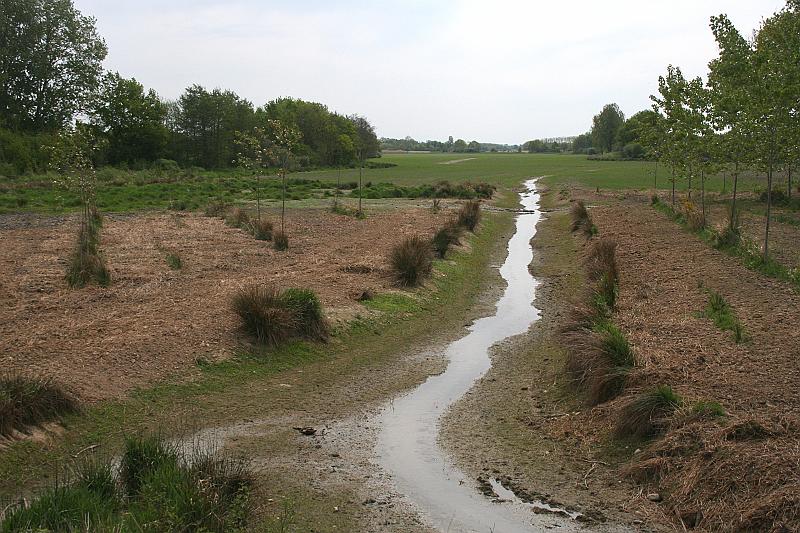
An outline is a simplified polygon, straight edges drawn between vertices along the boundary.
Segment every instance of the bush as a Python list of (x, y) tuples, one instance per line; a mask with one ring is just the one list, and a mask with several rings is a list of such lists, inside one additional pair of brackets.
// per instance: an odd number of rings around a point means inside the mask
[(273, 245), (275, 250), (282, 251), (288, 250), (289, 244), (288, 236), (283, 230), (279, 230), (273, 233)]
[(390, 257), (390, 262), (393, 273), (397, 282), (404, 286), (417, 286), (427, 277), (431, 274), (433, 257), (430, 240), (420, 236), (411, 236), (405, 238), (393, 248)]
[(29, 428), (47, 422), (56, 420), (63, 415), (78, 411), (77, 401), (62, 388), (49, 380), (35, 379), (18, 376), (7, 376), (0, 379), (0, 436), (7, 437), (15, 431), (25, 431)]
[(71, 483), (61, 483), (47, 490), (27, 508), (21, 506), (11, 510), (3, 524), (3, 531), (43, 530), (64, 531), (201, 531), (209, 532), (240, 531), (245, 525), (249, 506), (248, 495), (253, 483), (253, 477), (246, 463), (224, 456), (217, 456), (206, 450), (197, 450), (191, 456), (178, 452), (176, 447), (154, 437), (133, 437), (126, 440), (121, 462), (119, 483), (109, 461), (84, 462), (73, 475)]
[(65, 277), (70, 287), (75, 288), (81, 288), (94, 281), (101, 286), (107, 286), (110, 282), (110, 274), (105, 263), (105, 259), (99, 249), (99, 227), (98, 223), (90, 221), (82, 224), (79, 230), (76, 246), (69, 260), (67, 272)]
[(251, 285), (240, 290), (234, 297), (232, 301), (232, 307), (234, 311), (241, 319), (243, 329), (259, 343), (270, 346), (275, 346), (287, 340), (294, 334), (296, 327), (296, 319), (292, 309), (287, 308), (278, 291), (272, 287), (260, 285)]
[[(776, 188), (772, 190), (771, 199), (772, 205), (789, 205), (789, 197), (783, 189), (778, 189)], [(768, 199), (768, 191), (764, 190), (760, 195), (759, 198), (762, 203), (767, 203)]]
[(207, 204), (204, 210), (205, 215), (211, 217), (224, 217), (230, 206), (227, 203), (218, 201)]
[(166, 254), (166, 261), (169, 267), (174, 270), (178, 270), (182, 268), (182, 261), (180, 257), (177, 253), (171, 253)]
[(580, 230), (587, 239), (597, 233), (596, 227), (593, 223), (584, 202), (581, 199), (573, 203), (570, 211), (572, 220), (571, 231), (575, 232)]
[(616, 261), (616, 242), (610, 239), (601, 238), (592, 243), (588, 250), (585, 266), (589, 279), (596, 284), (595, 295), (596, 293), (595, 303), (606, 306), (609, 310), (613, 310), (616, 304), (618, 292), (619, 273)]
[(230, 213), (226, 219), (226, 223), (230, 226), (237, 228), (248, 229), (250, 225), (250, 218), (246, 211), (240, 208), (234, 208)]
[(687, 200), (683, 202), (683, 212), (688, 228), (693, 231), (699, 231), (705, 227), (705, 223), (703, 217), (702, 212), (698, 210), (696, 206), (693, 202)]
[(265, 220), (258, 219), (251, 222), (251, 230), (254, 236), (257, 240), (268, 241), (272, 240), (273, 234), (273, 226), (272, 222)]
[(328, 332), (328, 328), (319, 299), (313, 291), (308, 289), (290, 288), (285, 290), (281, 296), (282, 300), (289, 309), (293, 312), (295, 319), (295, 329), (300, 336), (314, 340), (323, 340), (327, 338)]
[(567, 362), (567, 369), (576, 383), (587, 393), (587, 402), (591, 405), (598, 405), (616, 397), (623, 391), (628, 375), (635, 364), (635, 356), (622, 332), (611, 323), (603, 322), (595, 326), (593, 331), (574, 332), (569, 337), (571, 350)]
[(620, 418), (616, 425), (615, 432), (618, 437), (649, 438), (657, 434), (666, 426), (666, 420), (682, 403), (680, 398), (670, 387), (663, 385), (636, 396), (624, 406), (620, 414)]
[(474, 232), (481, 218), (481, 208), (479, 200), (470, 200), (463, 204), (458, 214), (457, 221), (458, 225), (470, 231)]
[(436, 232), (432, 240), (433, 247), (440, 258), (444, 258), (451, 246), (460, 244), (460, 240), (464, 229), (454, 220), (449, 221)]

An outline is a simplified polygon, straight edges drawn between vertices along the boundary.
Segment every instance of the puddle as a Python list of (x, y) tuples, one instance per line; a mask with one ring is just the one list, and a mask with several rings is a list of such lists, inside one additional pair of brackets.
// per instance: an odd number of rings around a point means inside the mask
[(534, 256), (530, 243), (541, 215), (538, 208), (539, 196), (536, 190), (536, 179), (525, 182), (527, 192), (520, 194), (523, 208), (516, 220), (516, 230), (508, 244), (508, 256), (499, 271), (508, 286), (497, 304), (495, 314), (475, 321), (468, 329), (468, 334), (447, 346), (445, 355), (449, 363), (445, 372), (429, 379), (413, 391), (394, 400), (380, 416), (382, 429), (378, 438), (377, 449), (380, 465), (392, 475), (396, 488), (418, 507), (426, 521), (441, 531), (452, 532), (527, 532), (553, 528), (563, 531), (577, 530), (581, 527), (562, 509), (552, 509), (553, 513), (541, 514), (535, 512), (534, 505), (522, 501), (498, 483), (500, 501), (493, 501), (477, 491), (475, 482), (453, 466), (437, 443), (440, 416), (452, 405), (462, 397), (491, 366), (489, 351), (492, 346), (506, 339), (526, 332), (541, 314), (533, 305), (537, 283), (528, 268)]

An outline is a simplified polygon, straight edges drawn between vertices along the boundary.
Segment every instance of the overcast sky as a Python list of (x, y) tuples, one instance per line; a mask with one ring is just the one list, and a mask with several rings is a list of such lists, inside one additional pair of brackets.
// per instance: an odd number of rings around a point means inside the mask
[(157, 90), (162, 97), (175, 98), (190, 84), (229, 89), (259, 105), (282, 95), (322, 102), (339, 113), (365, 115), (375, 126), (379, 136), (433, 139), (460, 138), (490, 142), (518, 143), (533, 138), (573, 135), (588, 130), (592, 118), (605, 103), (617, 102), (627, 116), (650, 106), (648, 96), (657, 89), (657, 79), (670, 63), (681, 66), (687, 76), (703, 75), (717, 50), (707, 22), (711, 15), (725, 12), (748, 38), (761, 20), (783, 6), (783, 0), (605, 0), (396, 1), (142, 0), (74, 0), (81, 11), (97, 18), (98, 29), (110, 47), (106, 66)]

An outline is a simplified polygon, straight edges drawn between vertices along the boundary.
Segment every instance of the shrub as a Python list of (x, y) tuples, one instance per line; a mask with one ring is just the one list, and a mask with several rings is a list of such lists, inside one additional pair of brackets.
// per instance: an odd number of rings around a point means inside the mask
[(319, 299), (313, 291), (308, 289), (290, 288), (284, 291), (281, 298), (285, 304), (293, 313), (295, 320), (295, 329), (300, 336), (315, 340), (324, 340), (328, 334), (328, 328)]
[(272, 239), (273, 235), (273, 225), (270, 221), (258, 219), (251, 222), (251, 230), (254, 236), (257, 240), (268, 241)]
[(30, 427), (57, 419), (63, 415), (78, 411), (78, 405), (75, 399), (62, 388), (49, 380), (35, 379), (18, 376), (7, 376), (0, 379), (0, 436), (8, 437), (15, 431), (25, 431)]
[(666, 420), (681, 404), (681, 398), (668, 386), (662, 385), (640, 394), (627, 403), (623, 408), (615, 428), (615, 432), (618, 437), (649, 438), (661, 432), (666, 424)]
[(440, 258), (444, 258), (451, 246), (460, 244), (460, 240), (464, 229), (455, 221), (449, 221), (436, 232), (432, 240), (434, 250), (435, 250)]
[(226, 223), (231, 226), (236, 228), (247, 229), (250, 224), (250, 218), (246, 211), (240, 208), (234, 208), (230, 213), (226, 219)]
[(433, 257), (430, 240), (420, 236), (411, 236), (405, 238), (393, 248), (390, 257), (391, 268), (398, 283), (404, 286), (417, 286), (431, 273)]
[(91, 221), (82, 224), (78, 234), (77, 243), (69, 260), (67, 272), (65, 277), (70, 287), (75, 288), (81, 288), (90, 283), (94, 282), (101, 286), (107, 286), (110, 282), (110, 274), (105, 263), (105, 259), (99, 249), (99, 227)]
[(655, 206), (659, 204), (660, 203), (660, 199), (657, 194), (653, 194), (651, 197), (651, 206)]
[(591, 229), (593, 225), (592, 221), (584, 202), (581, 199), (572, 204), (570, 211), (572, 221), (571, 232), (581, 231), (588, 239), (592, 234)]
[(479, 223), (481, 216), (480, 200), (470, 200), (463, 204), (458, 214), (457, 220), (459, 225), (473, 232)]
[(273, 245), (275, 250), (282, 251), (288, 250), (289, 244), (288, 236), (283, 230), (279, 230), (273, 233)]
[(249, 506), (248, 495), (254, 479), (247, 463), (203, 450), (196, 450), (191, 456), (178, 452), (176, 447), (156, 437), (133, 437), (126, 439), (120, 467), (120, 483), (115, 479), (111, 462), (84, 462), (73, 475), (71, 483), (61, 483), (47, 490), (27, 508), (21, 506), (10, 511), (3, 525), (3, 531), (143, 531), (205, 531), (209, 532), (240, 531), (245, 526)]
[[(776, 188), (772, 190), (771, 199), (772, 205), (789, 205), (789, 198), (785, 191), (781, 189)], [(760, 201), (767, 204), (768, 198), (768, 191), (764, 190), (759, 197)]]
[(182, 261), (180, 257), (177, 253), (171, 252), (166, 255), (166, 261), (169, 267), (174, 270), (178, 270), (182, 268)]
[(217, 201), (218, 202), (212, 202), (206, 205), (204, 212), (205, 215), (211, 217), (224, 217), (230, 206), (226, 203)]
[(243, 329), (260, 343), (271, 346), (275, 346), (287, 340), (294, 334), (296, 326), (296, 319), (292, 310), (288, 308), (278, 292), (272, 287), (260, 285), (251, 285), (238, 291), (232, 301), (232, 307), (234, 311), (241, 319)]
[(618, 292), (619, 273), (616, 260), (616, 242), (610, 239), (602, 238), (592, 243), (588, 250), (585, 264), (588, 277), (595, 285), (596, 296), (594, 303), (604, 305), (610, 310), (615, 308)]

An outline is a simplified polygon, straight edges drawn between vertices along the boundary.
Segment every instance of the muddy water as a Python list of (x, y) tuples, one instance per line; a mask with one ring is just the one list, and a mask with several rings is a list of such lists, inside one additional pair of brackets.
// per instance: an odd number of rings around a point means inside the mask
[(562, 531), (579, 528), (571, 519), (533, 513), (531, 505), (501, 493), (501, 502), (493, 501), (477, 491), (475, 480), (469, 478), (452, 465), (438, 444), (439, 421), (442, 414), (471, 388), (475, 381), (485, 374), (491, 366), (489, 351), (492, 346), (510, 337), (525, 333), (540, 314), (533, 304), (537, 282), (530, 273), (528, 268), (534, 256), (530, 243), (541, 215), (538, 209), (539, 196), (535, 189), (535, 179), (525, 182), (528, 192), (520, 194), (524, 212), (516, 218), (516, 230), (508, 244), (508, 257), (499, 271), (508, 286), (497, 304), (495, 315), (476, 320), (468, 329), (468, 334), (446, 347), (446, 356), (449, 362), (445, 372), (429, 379), (413, 391), (393, 401), (381, 416), (382, 427), (377, 446), (381, 466), (391, 474), (398, 489), (418, 507), (426, 522), (444, 532), (495, 532), (499, 533), (539, 531), (544, 528), (557, 527)]

